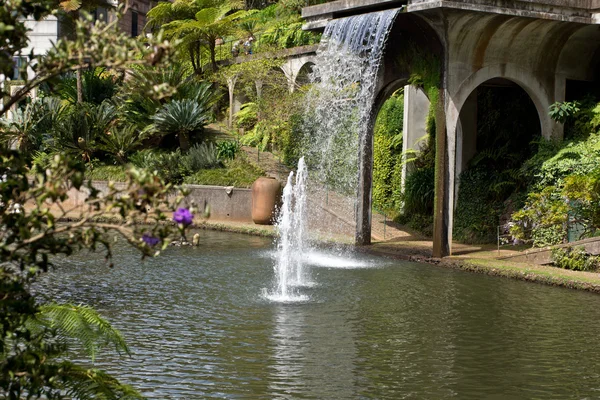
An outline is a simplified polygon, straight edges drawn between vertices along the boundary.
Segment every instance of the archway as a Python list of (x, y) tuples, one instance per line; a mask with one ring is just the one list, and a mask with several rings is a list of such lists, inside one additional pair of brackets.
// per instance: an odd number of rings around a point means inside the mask
[[(431, 210), (426, 211), (432, 226), (434, 181), (433, 174), (434, 146), (427, 140), (429, 116), (434, 119), (430, 111), (429, 90), (434, 96), (441, 85), (441, 71), (443, 48), (439, 36), (429, 24), (419, 16), (399, 14), (389, 37), (378, 87), (378, 94), (373, 108), (372, 119), (367, 135), (366, 143), (372, 146), (363, 148), (363, 164), (366, 168), (361, 171), (363, 188), (369, 184), (368, 213), (368, 221), (365, 216), (367, 212), (365, 193), (359, 194), (359, 218), (362, 209), (363, 227), (368, 223), (369, 235), (383, 239), (382, 232), (372, 229), (377, 225), (385, 224), (380, 218), (372, 217), (374, 212), (378, 212), (383, 198), (389, 197), (389, 193), (379, 193), (378, 181), (380, 173), (372, 168), (378, 167), (377, 140), (377, 120), (380, 110), (386, 110), (385, 102), (402, 88), (404, 99), (403, 103), (402, 132), (401, 166), (400, 179), (395, 179), (391, 191), (396, 198), (387, 200), (394, 204), (396, 216), (400, 213), (405, 198), (399, 199), (398, 195), (404, 188), (404, 183), (410, 172), (404, 159), (409, 153), (411, 158), (417, 153), (424, 153), (430, 151), (428, 170), (431, 179), (427, 179), (427, 186), (431, 188)], [(429, 127), (431, 131), (430, 140), (435, 138), (435, 122)], [(359, 243), (366, 243), (366, 235), (357, 234)], [(370, 155), (374, 159), (365, 161)], [(420, 199), (414, 205), (420, 206)], [(361, 228), (359, 219), (358, 233)], [(399, 175), (397, 170), (395, 176)]]
[(481, 83), (465, 98), (459, 113), (456, 140), (455, 192), (453, 228), (453, 237), (458, 241), (470, 243), (482, 243), (495, 241), (498, 227), (504, 223), (521, 200), (519, 196), (527, 187), (527, 175), (522, 168), (525, 161), (534, 155), (543, 131), (543, 115), (528, 92), (515, 82), (504, 78), (492, 78)]
[(294, 89), (299, 88), (310, 83), (310, 75), (313, 71), (314, 63), (312, 62), (305, 62), (299, 70), (296, 76), (294, 83), (293, 82)]

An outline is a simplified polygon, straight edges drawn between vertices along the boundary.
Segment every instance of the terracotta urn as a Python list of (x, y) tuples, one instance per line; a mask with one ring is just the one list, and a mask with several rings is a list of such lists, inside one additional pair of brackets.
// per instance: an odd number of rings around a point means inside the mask
[(252, 207), (251, 214), (254, 223), (264, 225), (270, 225), (274, 222), (276, 208), (280, 200), (281, 194), (281, 183), (274, 178), (268, 177), (260, 177), (252, 184)]

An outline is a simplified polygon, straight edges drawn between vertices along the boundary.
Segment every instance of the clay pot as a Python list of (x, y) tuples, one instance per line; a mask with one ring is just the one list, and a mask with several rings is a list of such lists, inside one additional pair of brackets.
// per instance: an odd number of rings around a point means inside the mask
[(274, 178), (268, 177), (260, 177), (252, 184), (252, 209), (251, 213), (254, 223), (264, 225), (271, 225), (274, 219), (276, 207), (280, 201), (281, 193), (281, 183)]

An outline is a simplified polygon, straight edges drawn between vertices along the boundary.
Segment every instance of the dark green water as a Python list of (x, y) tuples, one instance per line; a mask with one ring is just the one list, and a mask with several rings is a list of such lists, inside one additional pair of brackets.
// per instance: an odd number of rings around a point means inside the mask
[(263, 298), (262, 290), (271, 288), (273, 275), (271, 253), (273, 246), (269, 239), (202, 231), (202, 247), (170, 249), (159, 258), (140, 262), (137, 255), (119, 254), (114, 270), (107, 268), (97, 255), (82, 255), (43, 279), (44, 290), (65, 301), (86, 303), (97, 308), (125, 334), (133, 354), (123, 358), (109, 352), (100, 356), (95, 365), (116, 374), (151, 398), (172, 399), (230, 398), (263, 399), (446, 399), (533, 399), (600, 398), (600, 352), (598, 325), (600, 318), (600, 296), (579, 292), (444, 269), (434, 266), (383, 259), (360, 259), (368, 268), (314, 267), (311, 274), (317, 285), (302, 291), (311, 297), (306, 303), (276, 304)]

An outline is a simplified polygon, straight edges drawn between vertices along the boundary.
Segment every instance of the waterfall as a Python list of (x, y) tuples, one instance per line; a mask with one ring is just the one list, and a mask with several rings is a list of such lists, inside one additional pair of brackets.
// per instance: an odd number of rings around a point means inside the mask
[(355, 221), (355, 206), (358, 182), (359, 164), (358, 158), (360, 149), (364, 143), (374, 101), (376, 85), (382, 59), (389, 32), (399, 10), (395, 9), (332, 20), (327, 25), (318, 50), (314, 69), (311, 75), (312, 87), (307, 97), (304, 125), (304, 149), (311, 172), (311, 192), (315, 201), (343, 216), (349, 221)]
[[(308, 171), (304, 156), (300, 159), (296, 175), (291, 171), (283, 191), (282, 204), (276, 225), (278, 234), (275, 264), (275, 292), (263, 294), (270, 300), (287, 302), (308, 300), (308, 296), (300, 295), (299, 288), (311, 285), (309, 274), (305, 267), (310, 251), (307, 244), (308, 224), (308, 212), (314, 213), (316, 209), (312, 205), (325, 199), (326, 205), (331, 208), (334, 203), (339, 210), (346, 208), (347, 215), (353, 216), (358, 180), (358, 158), (360, 142), (365, 140), (372, 107), (380, 64), (388, 35), (398, 10), (390, 10), (333, 20), (327, 26), (317, 54), (316, 67), (311, 77), (313, 85), (307, 97), (307, 108), (304, 121), (304, 151), (311, 168), (311, 208), (308, 207)], [(332, 261), (331, 257), (319, 255), (317, 259)], [(349, 265), (345, 262), (339, 265)]]

